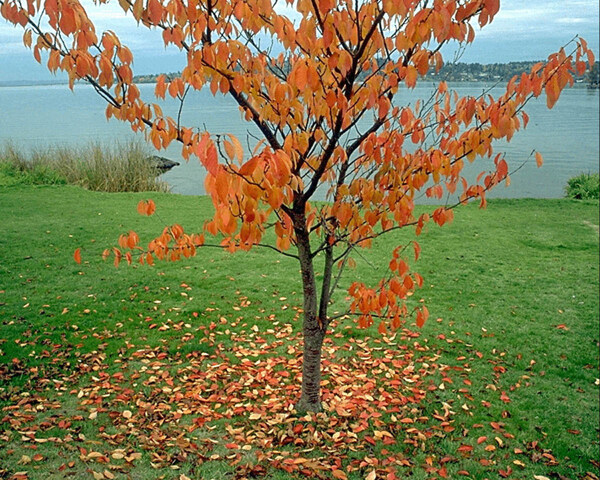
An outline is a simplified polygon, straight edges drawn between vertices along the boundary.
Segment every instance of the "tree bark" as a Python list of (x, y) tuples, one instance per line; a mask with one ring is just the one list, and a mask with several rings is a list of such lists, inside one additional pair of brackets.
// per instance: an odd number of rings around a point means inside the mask
[(333, 245), (328, 244), (325, 250), (325, 263), (323, 273), (323, 278), (321, 290), (321, 295), (318, 316), (322, 323), (325, 331), (328, 326), (328, 308), (331, 295), (331, 284), (333, 264), (333, 251), (334, 253)]
[(300, 399), (296, 405), (296, 409), (301, 412), (309, 411), (318, 412), (322, 410), (320, 385), (321, 377), (321, 353), (325, 332), (324, 324), (318, 320), (318, 298), (309, 238), (303, 213), (294, 219), (294, 225), (303, 286), (303, 307), (304, 311), (303, 332), (304, 343), (302, 373), (302, 387)]

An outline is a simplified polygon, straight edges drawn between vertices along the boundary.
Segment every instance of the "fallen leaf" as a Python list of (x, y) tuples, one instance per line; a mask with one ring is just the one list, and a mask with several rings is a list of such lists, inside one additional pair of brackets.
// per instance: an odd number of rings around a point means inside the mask
[(376, 472), (375, 470), (371, 470), (371, 472), (369, 472), (365, 478), (365, 480), (376, 480)]
[(347, 475), (341, 470), (333, 470), (332, 473), (333, 477), (340, 480), (347, 480)]

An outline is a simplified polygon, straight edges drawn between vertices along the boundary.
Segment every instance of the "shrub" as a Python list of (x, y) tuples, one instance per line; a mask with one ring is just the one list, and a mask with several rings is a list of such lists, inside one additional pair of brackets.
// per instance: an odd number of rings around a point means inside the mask
[(67, 183), (66, 178), (55, 169), (47, 165), (37, 164), (24, 167), (18, 164), (11, 163), (4, 160), (0, 160), (0, 186), (7, 186), (20, 184), (33, 185), (58, 185)]
[(33, 150), (30, 154), (26, 154), (11, 144), (5, 144), (0, 150), (0, 185), (29, 184), (63, 184), (67, 183), (81, 186), (89, 190), (110, 192), (169, 191), (166, 183), (158, 179), (160, 172), (152, 163), (146, 160), (149, 154), (145, 147), (136, 141), (109, 147), (93, 144), (83, 147), (68, 147), (62, 146)]
[(598, 173), (584, 173), (569, 179), (565, 188), (566, 194), (567, 197), (577, 199), (599, 199), (600, 187), (600, 177)]

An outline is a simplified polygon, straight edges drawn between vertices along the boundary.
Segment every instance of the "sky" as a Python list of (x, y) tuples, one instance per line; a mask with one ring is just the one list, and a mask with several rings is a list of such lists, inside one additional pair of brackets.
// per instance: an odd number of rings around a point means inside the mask
[[(477, 33), (474, 43), (466, 49), (459, 60), (463, 62), (496, 63), (526, 60), (541, 60), (564, 45), (577, 34), (586, 39), (598, 59), (599, 45), (599, 0), (501, 0), (501, 9), (492, 23), (480, 30), (477, 26)], [(146, 74), (178, 71), (182, 69), (184, 58), (175, 47), (163, 47), (161, 33), (138, 27), (132, 18), (126, 17), (116, 1), (97, 7), (89, 0), (81, 0), (94, 22), (98, 32), (109, 29), (116, 32), (124, 44), (128, 45), (134, 54), (134, 74)], [(0, 82), (46, 81), (56, 79), (43, 65), (36, 64), (30, 51), (22, 44), (22, 31), (0, 18)], [(446, 58), (451, 61), (456, 48), (452, 46), (445, 50)]]

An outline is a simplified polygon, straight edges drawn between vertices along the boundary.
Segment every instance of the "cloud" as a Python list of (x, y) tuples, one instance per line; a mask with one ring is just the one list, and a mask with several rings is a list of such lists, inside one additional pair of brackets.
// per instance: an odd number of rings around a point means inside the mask
[(556, 23), (569, 24), (582, 24), (594, 22), (588, 18), (578, 18), (572, 17), (574, 18), (561, 18), (556, 20)]
[[(481, 38), (496, 38), (500, 41), (508, 36), (535, 41), (536, 37), (563, 39), (568, 36), (572, 38), (577, 32), (593, 41), (598, 35), (598, 5), (596, 0), (531, 0), (524, 2), (517, 0), (506, 0), (491, 25), (487, 26), (478, 33)], [(572, 31), (571, 26), (579, 28), (580, 32)], [(528, 48), (527, 44), (523, 46), (524, 50)]]

